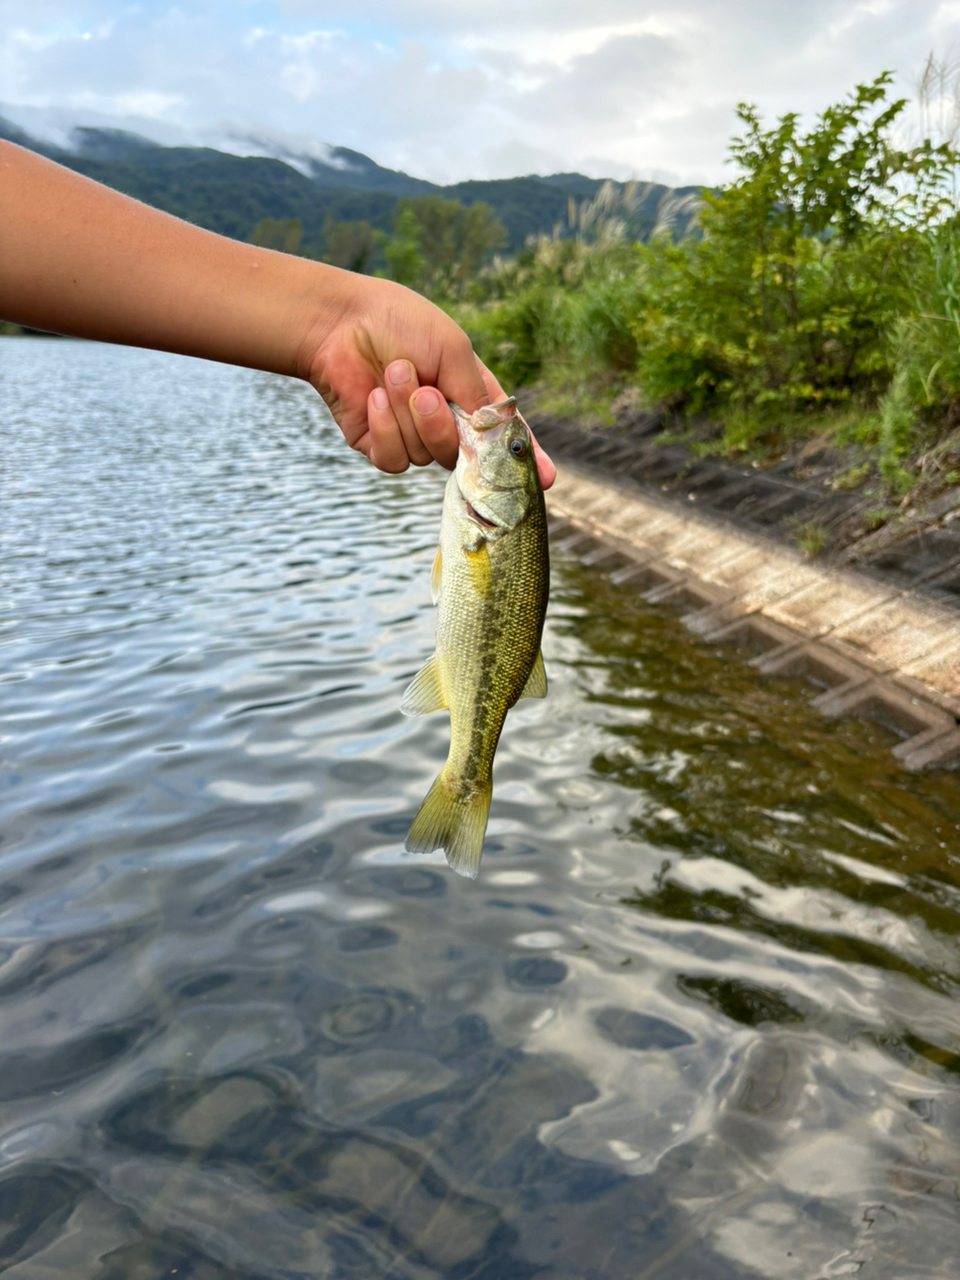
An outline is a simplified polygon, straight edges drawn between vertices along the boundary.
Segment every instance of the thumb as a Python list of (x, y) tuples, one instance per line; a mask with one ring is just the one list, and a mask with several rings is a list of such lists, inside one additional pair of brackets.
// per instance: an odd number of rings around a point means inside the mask
[(446, 400), (455, 404), (469, 414), (497, 399), (506, 399), (494, 377), (476, 356), (469, 338), (458, 326), (453, 325), (454, 333), (446, 335), (442, 346), (434, 385)]

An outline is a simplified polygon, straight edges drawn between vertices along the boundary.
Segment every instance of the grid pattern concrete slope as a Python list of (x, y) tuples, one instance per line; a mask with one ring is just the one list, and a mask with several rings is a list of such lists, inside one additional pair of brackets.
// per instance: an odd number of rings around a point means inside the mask
[(584, 562), (609, 572), (613, 580), (641, 591), (649, 601), (683, 605), (688, 626), (709, 640), (739, 639), (761, 651), (752, 661), (763, 672), (806, 676), (825, 687), (815, 702), (826, 714), (874, 715), (895, 726), (903, 737), (894, 752), (911, 770), (960, 759), (960, 611), (893, 581), (885, 582), (857, 572), (809, 563), (794, 549), (652, 494), (564, 462), (547, 500), (555, 539)]

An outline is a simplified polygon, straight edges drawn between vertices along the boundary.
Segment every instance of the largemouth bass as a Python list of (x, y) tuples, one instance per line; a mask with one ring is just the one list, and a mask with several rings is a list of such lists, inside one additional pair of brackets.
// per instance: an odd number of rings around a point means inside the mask
[(483, 408), (469, 416), (453, 405), (460, 445), (457, 465), (446, 486), (439, 547), (432, 574), (433, 601), (438, 605), (436, 650), (406, 690), (400, 708), (407, 715), (450, 709), (451, 739), (448, 760), (424, 800), (405, 841), (408, 852), (429, 852), (443, 847), (450, 866), (461, 875), (477, 877), (491, 801), (493, 757), (508, 710), (522, 697), (544, 697), (548, 689), (540, 646), (549, 585), (548, 545), (545, 506), (529, 431), (513, 400)]

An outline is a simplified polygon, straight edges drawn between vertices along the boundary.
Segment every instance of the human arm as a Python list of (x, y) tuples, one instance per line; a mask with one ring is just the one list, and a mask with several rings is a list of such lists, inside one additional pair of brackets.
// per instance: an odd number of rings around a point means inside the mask
[[(470, 412), (503, 393), (474, 355), (467, 336), (440, 309), (403, 286), (227, 239), (155, 210), (10, 143), (0, 142), (0, 316), (30, 327), (104, 341), (166, 350), (303, 378), (317, 387), (349, 442), (383, 470), (394, 472), (435, 459), (452, 467), (457, 453), (456, 427), (445, 402), (450, 399)], [(541, 473), (545, 486), (552, 482), (553, 467), (541, 454)], [(433, 392), (434, 412), (420, 412), (417, 406)], [(409, 374), (405, 384), (392, 381), (398, 370)]]

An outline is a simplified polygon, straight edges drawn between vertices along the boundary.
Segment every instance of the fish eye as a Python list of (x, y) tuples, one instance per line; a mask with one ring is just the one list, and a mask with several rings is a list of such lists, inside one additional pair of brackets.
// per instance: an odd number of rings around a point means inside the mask
[(510, 441), (509, 448), (512, 454), (519, 459), (525, 457), (528, 451), (528, 443), (519, 437), (515, 437)]

